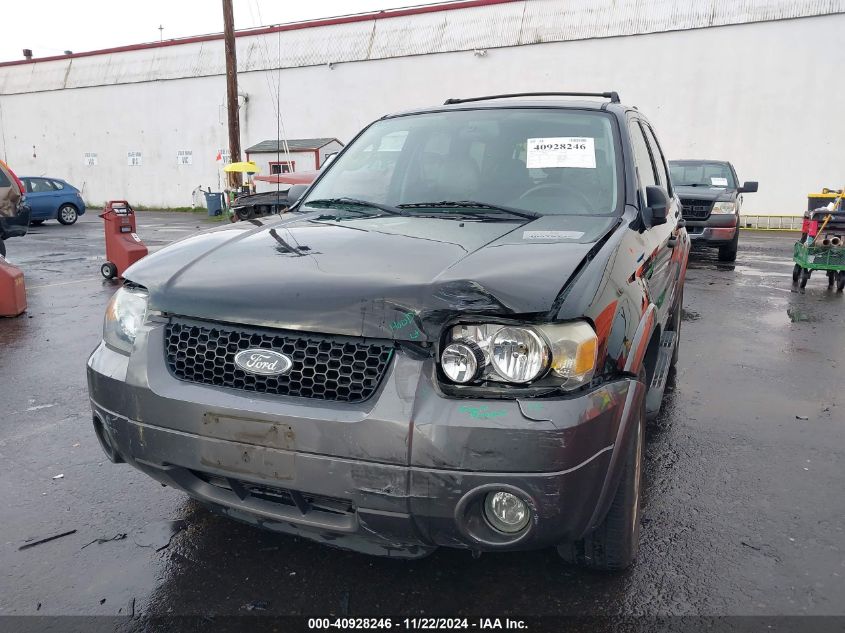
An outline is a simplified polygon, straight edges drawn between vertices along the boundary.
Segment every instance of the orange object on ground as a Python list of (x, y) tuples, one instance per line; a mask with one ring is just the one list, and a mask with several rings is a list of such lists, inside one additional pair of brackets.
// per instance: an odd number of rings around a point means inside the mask
[(107, 202), (103, 212), (99, 217), (104, 218), (104, 224), (106, 251), (106, 261), (101, 268), (101, 273), (108, 279), (122, 276), (126, 269), (134, 263), (148, 254), (148, 250), (136, 232), (136, 220), (134, 211), (126, 200), (114, 200)]
[(5, 317), (14, 317), (23, 313), (27, 309), (24, 276), (21, 270), (10, 264), (2, 257), (0, 257), (0, 316)]

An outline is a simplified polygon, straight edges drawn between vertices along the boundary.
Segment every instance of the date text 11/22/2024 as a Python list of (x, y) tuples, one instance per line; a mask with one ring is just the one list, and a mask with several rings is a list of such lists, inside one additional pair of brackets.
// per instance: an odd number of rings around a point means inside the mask
[(400, 619), (384, 618), (308, 618), (308, 630), (329, 630), (333, 629), (346, 630), (378, 629), (387, 630), (391, 629), (406, 630), (524, 630), (528, 628), (525, 620), (506, 618), (450, 618), (421, 617)]

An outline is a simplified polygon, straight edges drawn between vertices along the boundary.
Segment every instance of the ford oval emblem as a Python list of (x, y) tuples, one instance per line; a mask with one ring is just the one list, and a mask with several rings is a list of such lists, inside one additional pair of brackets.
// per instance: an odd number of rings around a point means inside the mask
[(293, 364), (292, 359), (285, 355), (272, 350), (262, 349), (248, 349), (239, 352), (235, 355), (234, 362), (240, 369), (253, 374), (269, 376), (283, 375), (289, 372)]

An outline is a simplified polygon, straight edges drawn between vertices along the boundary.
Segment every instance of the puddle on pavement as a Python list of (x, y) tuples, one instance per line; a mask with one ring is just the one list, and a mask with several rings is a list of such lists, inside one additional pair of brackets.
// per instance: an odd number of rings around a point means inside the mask
[(171, 540), (174, 535), (186, 527), (186, 522), (183, 520), (174, 520), (170, 521), (160, 521), (148, 524), (133, 535), (133, 539), (136, 544), (142, 547), (153, 547), (157, 552), (169, 546)]
[(686, 309), (687, 308), (682, 308), (682, 321), (697, 321), (700, 317), (700, 313), (695, 311)]

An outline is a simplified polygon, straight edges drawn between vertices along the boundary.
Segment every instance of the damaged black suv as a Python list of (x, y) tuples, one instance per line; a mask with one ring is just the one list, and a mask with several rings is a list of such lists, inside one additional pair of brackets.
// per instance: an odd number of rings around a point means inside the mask
[(419, 558), (444, 545), (476, 552), (555, 547), (565, 559), (600, 569), (623, 569), (635, 559), (638, 544), (645, 420), (659, 410), (667, 375), (675, 361), (689, 243), (663, 154), (651, 125), (639, 111), (620, 104), (617, 94), (540, 93), (448, 101), (442, 106), (387, 116), (365, 128), (311, 186), (290, 189), (291, 212), (214, 229), (173, 244), (131, 266), (107, 310), (102, 341), (87, 363), (95, 432), (111, 461), (128, 463), (228, 516), (270, 529), (368, 553)]

